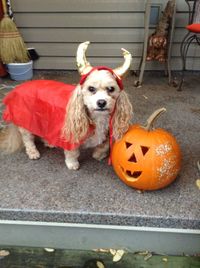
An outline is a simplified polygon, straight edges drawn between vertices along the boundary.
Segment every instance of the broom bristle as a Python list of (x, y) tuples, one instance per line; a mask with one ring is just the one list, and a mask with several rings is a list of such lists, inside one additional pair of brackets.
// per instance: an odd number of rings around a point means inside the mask
[(18, 30), (15, 23), (14, 22), (8, 15), (4, 15), (4, 16), (1, 21), (0, 23), (1, 27), (1, 32), (14, 32), (18, 31)]
[(4, 16), (0, 23), (0, 57), (2, 62), (6, 64), (11, 63), (17, 62), (18, 63), (24, 63), (29, 61), (28, 52), (25, 44), (15, 24), (8, 16)]

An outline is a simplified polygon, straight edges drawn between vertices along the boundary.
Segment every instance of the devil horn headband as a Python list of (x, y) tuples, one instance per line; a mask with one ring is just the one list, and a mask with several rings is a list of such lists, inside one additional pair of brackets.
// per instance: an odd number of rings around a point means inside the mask
[[(89, 62), (87, 60), (85, 54), (89, 44), (91, 43), (88, 41), (82, 43), (78, 46), (76, 59), (78, 70), (81, 75), (84, 75), (90, 72), (93, 68)], [(132, 61), (132, 57), (129, 51), (128, 51), (123, 48), (120, 50), (122, 50), (124, 58), (124, 62), (123, 65), (113, 70), (113, 71), (117, 76), (122, 77), (129, 69)]]

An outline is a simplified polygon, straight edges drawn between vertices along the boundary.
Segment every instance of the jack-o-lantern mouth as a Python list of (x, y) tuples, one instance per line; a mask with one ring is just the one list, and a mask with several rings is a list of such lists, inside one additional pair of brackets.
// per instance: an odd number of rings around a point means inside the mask
[(125, 170), (122, 166), (121, 169), (122, 171), (127, 178), (128, 175), (128, 180), (135, 181), (137, 181), (141, 175), (142, 173), (142, 171), (135, 171)]

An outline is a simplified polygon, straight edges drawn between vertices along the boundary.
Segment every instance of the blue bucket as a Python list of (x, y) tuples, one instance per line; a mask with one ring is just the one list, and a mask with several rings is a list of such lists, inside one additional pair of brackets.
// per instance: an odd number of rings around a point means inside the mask
[(11, 79), (17, 81), (28, 80), (32, 78), (33, 76), (33, 61), (30, 61), (26, 63), (11, 63), (7, 64), (7, 70), (10, 75)]

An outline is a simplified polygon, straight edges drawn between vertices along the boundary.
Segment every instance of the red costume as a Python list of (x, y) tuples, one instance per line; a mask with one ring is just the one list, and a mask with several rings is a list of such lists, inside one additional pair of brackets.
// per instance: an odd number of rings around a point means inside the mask
[[(35, 80), (26, 82), (18, 86), (5, 97), (3, 101), (6, 106), (6, 108), (3, 114), (3, 119), (8, 122), (11, 122), (18, 126), (22, 127), (28, 130), (33, 134), (43, 138), (50, 144), (68, 150), (72, 150), (80, 146), (80, 144), (73, 144), (67, 141), (63, 138), (61, 132), (64, 122), (66, 111), (66, 107), (70, 97), (75, 87), (74, 85), (69, 85), (64, 83), (51, 80)], [(93, 132), (93, 128), (91, 127), (86, 138)], [(85, 142), (83, 140), (81, 143)]]
[[(18, 86), (5, 97), (3, 101), (6, 106), (6, 108), (3, 114), (3, 119), (25, 129), (38, 136), (46, 140), (51, 145), (68, 150), (72, 150), (78, 148), (94, 131), (94, 126), (91, 125), (85, 138), (79, 143), (75, 143), (75, 144), (65, 140), (62, 136), (62, 130), (64, 123), (66, 112), (66, 106), (76, 86), (67, 84), (61, 82), (50, 80), (32, 80), (24, 83)], [(107, 70), (112, 74), (121, 90), (124, 88), (120, 77), (115, 74), (112, 69), (102, 66), (93, 68), (89, 73), (82, 76), (79, 84), (82, 85), (90, 74), (95, 70)], [(112, 125), (110, 120), (110, 141), (112, 138)]]

